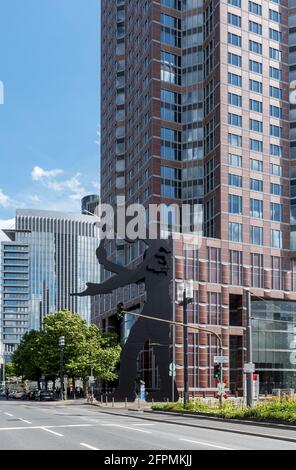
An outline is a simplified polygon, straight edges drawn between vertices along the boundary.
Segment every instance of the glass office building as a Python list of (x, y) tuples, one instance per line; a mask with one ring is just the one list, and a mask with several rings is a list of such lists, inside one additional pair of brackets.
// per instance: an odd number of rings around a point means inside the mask
[(70, 294), (84, 290), (86, 282), (99, 282), (99, 265), (95, 255), (96, 249), (98, 245), (97, 232), (93, 217), (89, 216), (46, 211), (24, 210), (18, 210), (16, 216), (16, 228), (5, 232), (8, 237), (8, 241), (2, 241), (1, 246), (2, 253), (1, 300), (1, 311), (2, 338), (4, 346), (4, 354), (7, 359), (15, 349), (25, 332), (33, 329), (40, 330), (45, 315), (61, 310), (68, 310), (79, 313), (86, 321), (90, 322), (91, 312), (91, 302), (90, 298), (71, 297)]

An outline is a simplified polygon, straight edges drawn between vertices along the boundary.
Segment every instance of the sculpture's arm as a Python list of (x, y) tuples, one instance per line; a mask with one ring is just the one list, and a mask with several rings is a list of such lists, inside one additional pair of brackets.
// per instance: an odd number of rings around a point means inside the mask
[(121, 266), (107, 259), (107, 253), (105, 247), (105, 241), (106, 240), (102, 239), (98, 248), (96, 251), (96, 255), (99, 262), (107, 271), (117, 274), (123, 274), (123, 273), (127, 274), (131, 271), (129, 269), (123, 266)]

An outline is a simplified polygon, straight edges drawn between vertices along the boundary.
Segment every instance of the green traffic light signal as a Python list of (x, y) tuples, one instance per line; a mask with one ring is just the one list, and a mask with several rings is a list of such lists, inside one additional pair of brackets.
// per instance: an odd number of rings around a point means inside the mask
[(214, 378), (218, 380), (219, 379), (221, 379), (221, 364), (214, 364)]

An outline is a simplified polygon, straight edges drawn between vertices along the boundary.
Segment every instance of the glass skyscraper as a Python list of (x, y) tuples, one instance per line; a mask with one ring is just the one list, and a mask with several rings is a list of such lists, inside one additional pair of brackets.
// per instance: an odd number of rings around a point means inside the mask
[(70, 294), (84, 290), (86, 282), (99, 282), (99, 265), (95, 255), (98, 244), (97, 231), (93, 217), (85, 215), (33, 210), (17, 210), (15, 230), (5, 230), (8, 240), (1, 242), (2, 259), (1, 278), (1, 313), (2, 338), (6, 360), (16, 348), (25, 332), (32, 329), (39, 330), (46, 315), (61, 310), (68, 310), (80, 314), (86, 321), (90, 322), (91, 308), (91, 302), (90, 298), (71, 297)]

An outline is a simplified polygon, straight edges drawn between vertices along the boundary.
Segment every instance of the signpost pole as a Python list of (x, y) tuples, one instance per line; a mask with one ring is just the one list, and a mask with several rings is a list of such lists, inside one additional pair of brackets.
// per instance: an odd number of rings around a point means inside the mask
[[(246, 308), (247, 330), (246, 334), (247, 344), (247, 363), (251, 364), (253, 363), (252, 346), (252, 335), (251, 312), (251, 295), (249, 290), (245, 291), (246, 304)], [(247, 406), (253, 406), (253, 385), (252, 376), (253, 372), (250, 368), (250, 371), (246, 372), (246, 382), (247, 402)]]

